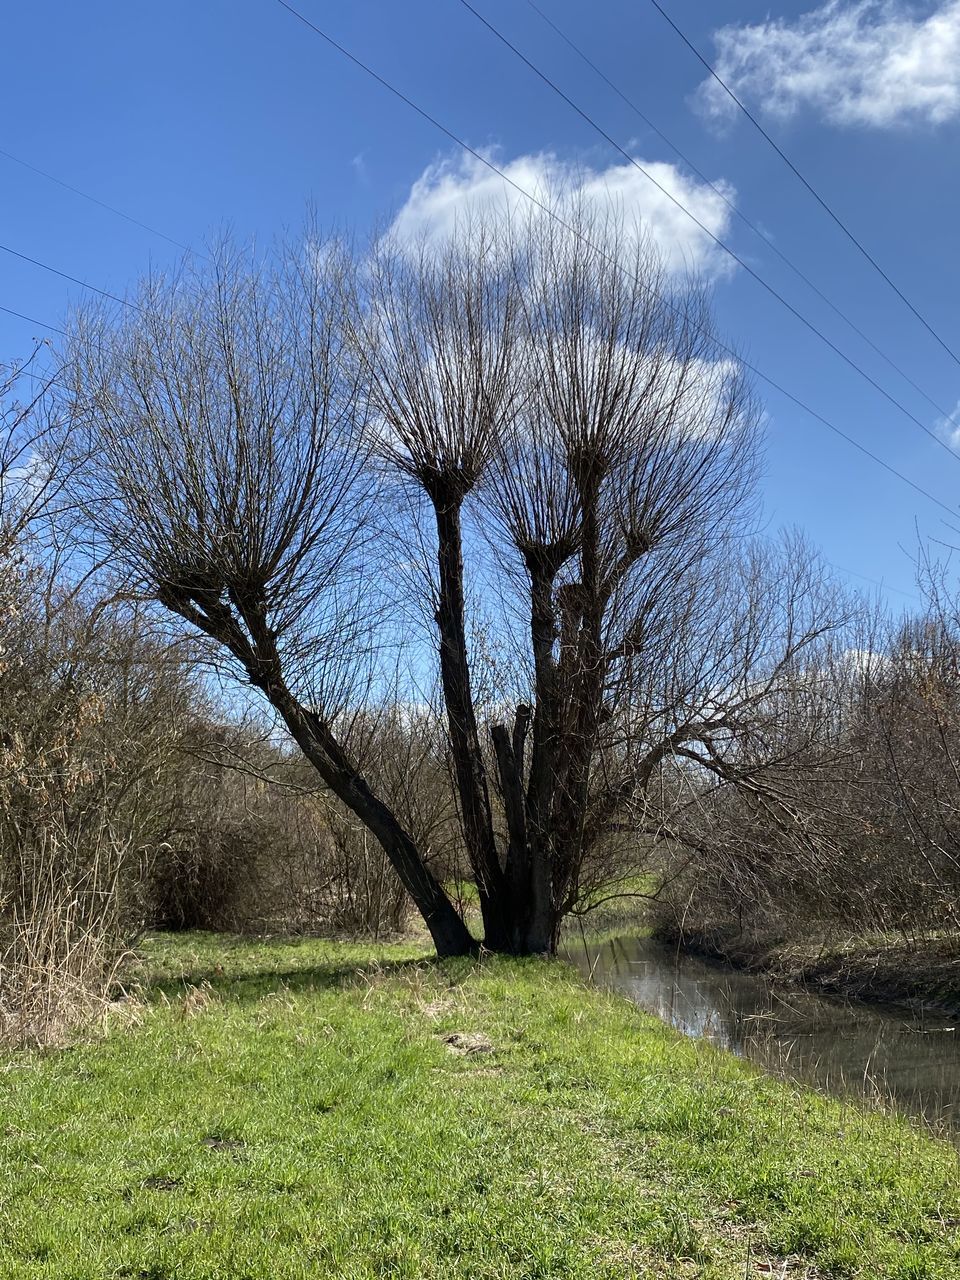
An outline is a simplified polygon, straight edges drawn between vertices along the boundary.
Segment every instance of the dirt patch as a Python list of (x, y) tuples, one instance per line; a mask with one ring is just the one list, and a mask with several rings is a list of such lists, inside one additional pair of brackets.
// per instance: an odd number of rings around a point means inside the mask
[(441, 1036), (442, 1041), (447, 1047), (450, 1052), (463, 1056), (491, 1053), (494, 1049), (493, 1043), (484, 1034), (476, 1032), (453, 1032)]
[(796, 1255), (780, 1255), (772, 1252), (764, 1246), (762, 1234), (758, 1228), (729, 1219), (720, 1219), (707, 1224), (705, 1228), (726, 1241), (735, 1245), (737, 1253), (742, 1253), (744, 1264), (744, 1280), (750, 1280), (754, 1277), (766, 1277), (775, 1280), (827, 1280), (826, 1274), (807, 1258)]
[(236, 1153), (241, 1151), (247, 1146), (244, 1141), (237, 1139), (232, 1139), (213, 1134), (203, 1139), (203, 1145), (209, 1149), (214, 1151)]
[(163, 1175), (151, 1175), (144, 1179), (141, 1184), (142, 1189), (169, 1192), (177, 1191), (182, 1185), (182, 1180), (177, 1178)]

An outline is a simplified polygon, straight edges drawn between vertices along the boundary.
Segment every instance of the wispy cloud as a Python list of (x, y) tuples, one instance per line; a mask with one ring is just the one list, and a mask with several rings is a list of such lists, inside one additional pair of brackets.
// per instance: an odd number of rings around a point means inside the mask
[[(730, 272), (730, 261), (705, 233), (634, 166), (622, 163), (599, 171), (569, 163), (550, 153), (538, 153), (496, 163), (511, 181), (546, 205), (557, 208), (574, 201), (600, 214), (609, 212), (637, 222), (643, 232), (659, 250), (668, 271), (696, 270), (712, 276)], [(464, 218), (481, 211), (527, 215), (534, 206), (517, 190), (474, 157), (445, 158), (428, 167), (413, 185), (390, 230), (401, 239), (448, 238)], [(731, 210), (718, 193), (667, 163), (642, 161), (658, 182), (719, 238), (728, 231)], [(731, 202), (736, 192), (721, 181), (717, 185)]]
[(936, 425), (937, 434), (952, 448), (960, 450), (960, 400), (949, 417), (939, 419)]
[(365, 156), (365, 152), (361, 151), (352, 157), (350, 161), (350, 165), (359, 181), (366, 186), (369, 182), (369, 175)]
[[(741, 98), (769, 115), (786, 118), (807, 107), (835, 125), (885, 128), (913, 124), (941, 125), (960, 118), (960, 0), (943, 0), (918, 7), (904, 0), (831, 0), (793, 20), (772, 18), (755, 25), (724, 27), (715, 33), (718, 73)], [(714, 119), (727, 120), (737, 109), (718, 83), (710, 78), (699, 87), (698, 100), (703, 110)]]

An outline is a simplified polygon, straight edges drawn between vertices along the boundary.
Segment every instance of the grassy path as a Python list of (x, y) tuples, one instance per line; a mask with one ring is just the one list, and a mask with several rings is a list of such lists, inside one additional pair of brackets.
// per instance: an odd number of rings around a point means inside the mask
[(957, 1153), (896, 1119), (872, 1115), (768, 1078), (701, 1043), (686, 1041), (620, 999), (586, 989), (565, 965), (540, 961), (428, 964), (417, 949), (303, 941), (269, 944), (196, 936), (149, 941), (143, 973), (144, 1003), (117, 1014), (108, 1036), (52, 1055), (9, 1056), (0, 1070), (0, 1277), (69, 1280), (290, 1280), (311, 1277), (507, 1280), (702, 1277), (706, 1280), (833, 1275), (870, 1278), (960, 1277), (960, 1175)]

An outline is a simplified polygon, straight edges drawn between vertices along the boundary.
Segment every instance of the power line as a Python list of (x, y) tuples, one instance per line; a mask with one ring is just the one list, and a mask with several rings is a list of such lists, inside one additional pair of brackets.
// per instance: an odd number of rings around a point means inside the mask
[(749, 371), (831, 431), (846, 441), (889, 473), (897, 477), (919, 494), (927, 498), (944, 511), (949, 511), (953, 519), (957, 517), (954, 510), (932, 495), (925, 489), (913, 481), (811, 407), (768, 375), (734, 352), (730, 347), (718, 342), (718, 346), (737, 360)]
[(723, 90), (788, 167), (805, 188), (867, 261), (955, 363), (960, 367), (960, 357), (939, 334), (881, 266), (859, 239), (799, 169), (725, 81), (696, 46), (664, 9), (658, 0), (649, 0), (653, 6)]
[[(851, 577), (857, 577), (882, 591), (892, 591), (896, 595), (901, 595), (917, 604), (923, 604), (922, 599), (912, 591), (906, 591), (899, 586), (891, 586), (877, 577), (870, 577), (869, 573), (861, 573), (853, 568), (847, 568), (845, 564), (839, 564), (835, 561), (830, 561), (822, 553), (818, 552), (819, 561), (838, 573), (846, 573)], [(780, 544), (777, 539), (768, 534), (754, 534), (755, 538), (772, 547), (776, 547)]]
[(14, 375), (11, 381), (15, 383), (20, 378), (27, 378), (35, 383), (39, 383), (46, 389), (55, 386), (65, 386), (54, 376), (45, 377), (33, 373), (25, 369), (19, 369), (14, 372)]
[(870, 576), (826, 560), (825, 564), (837, 571), (865, 581), (885, 592), (892, 592), (917, 603), (922, 603), (921, 598), (914, 593), (892, 586)]
[(492, 34), (502, 43), (630, 164), (642, 174), (742, 269), (810, 331), (951, 457), (958, 462), (960, 458), (940, 436), (889, 392), (861, 366), (838, 346), (817, 326), (805, 316), (741, 256), (712, 231), (709, 227), (618, 142), (558, 85), (467, 0), (458, 1)]
[(56, 268), (38, 259), (31, 257), (4, 244), (0, 244), (0, 250), (82, 287), (134, 310), (141, 310), (135, 304), (127, 300)]
[(746, 215), (733, 200), (728, 197), (723, 188), (708, 177), (675, 142), (670, 139), (623, 91), (534, 0), (527, 0), (528, 5), (556, 34), (627, 106), (661, 141), (665, 143), (702, 182), (709, 187), (734, 215), (754, 234), (763, 241), (776, 256), (864, 342), (942, 417), (948, 418), (951, 414), (940, 405), (916, 382), (836, 304), (810, 278), (777, 244), (772, 237)]
[(53, 325), (51, 325), (8, 307), (0, 305), (0, 311), (32, 324), (36, 325), (41, 328), (66, 336), (65, 331)]
[[(170, 244), (188, 253), (194, 253), (194, 249), (162, 231), (136, 218), (120, 209), (40, 168), (0, 147), (1, 156), (33, 172), (144, 230), (166, 241)], [(0, 250), (98, 294), (135, 310), (140, 310), (131, 302), (7, 246), (0, 244)], [(0, 311), (65, 336), (65, 331), (58, 327), (35, 319), (5, 306), (0, 306)]]
[[(633, 275), (614, 257), (590, 241), (577, 229), (553, 209), (509, 176), (491, 160), (469, 144), (309, 19), (286, 0), (275, 1), (354, 65), (488, 169), (559, 225), (616, 266), (643, 288), (650, 289), (639, 277)], [(742, 357), (732, 348), (704, 330), (703, 326), (695, 325), (716, 347), (835, 434), (955, 519), (956, 512), (823, 416), (771, 377)], [(650, 290), (670, 307), (670, 301)]]
[(162, 239), (174, 246), (187, 252), (192, 252), (189, 246), (184, 244), (160, 230), (136, 218), (120, 209), (34, 165), (6, 150), (0, 148), (0, 156), (9, 160), (110, 212), (141, 229)]

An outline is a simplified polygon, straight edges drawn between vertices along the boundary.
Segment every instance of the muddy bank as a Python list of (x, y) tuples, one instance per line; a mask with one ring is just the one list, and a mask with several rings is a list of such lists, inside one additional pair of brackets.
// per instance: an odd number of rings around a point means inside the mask
[(654, 936), (692, 953), (716, 959), (750, 972), (761, 972), (776, 980), (858, 1000), (935, 1010), (960, 1018), (960, 932), (919, 940), (888, 936), (802, 943), (748, 935), (737, 929), (690, 932), (659, 928)]

